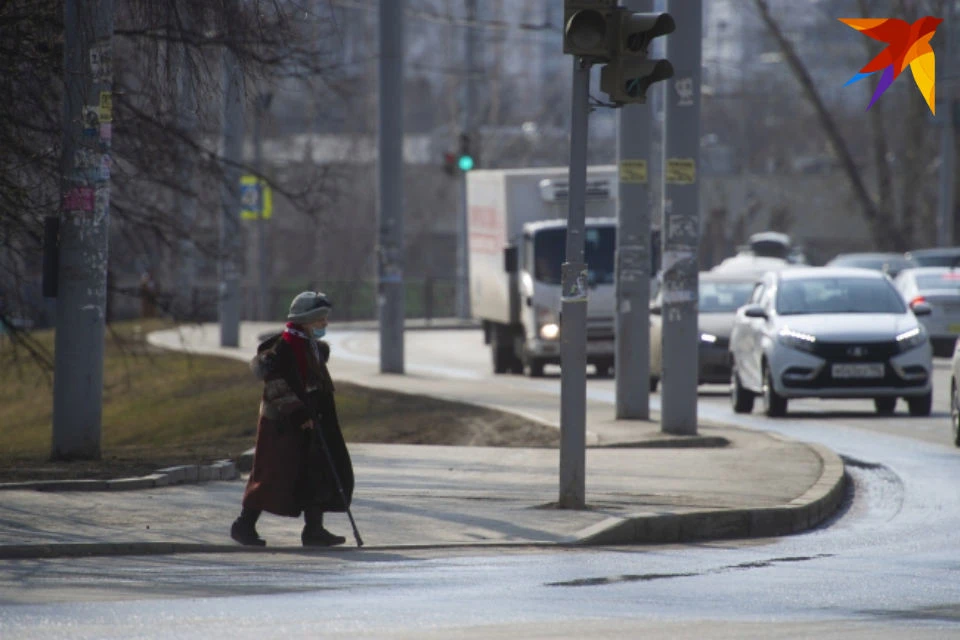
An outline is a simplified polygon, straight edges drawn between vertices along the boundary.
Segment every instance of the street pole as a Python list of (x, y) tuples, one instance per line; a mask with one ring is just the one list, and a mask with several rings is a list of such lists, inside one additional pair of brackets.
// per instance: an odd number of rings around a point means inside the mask
[(379, 0), (379, 115), (378, 196), (379, 230), (378, 263), (378, 293), (381, 373), (404, 373), (404, 323), (405, 319), (403, 269), (403, 48), (404, 0)]
[(64, 72), (65, 90), (63, 111), (60, 202), (58, 289), (57, 293), (51, 459), (100, 459), (109, 216), (112, 121), (112, 65), (114, 14), (114, 1), (86, 2), (79, 0), (66, 0), (64, 7)]
[(586, 329), (588, 286), (587, 266), (584, 261), (585, 196), (586, 192), (589, 87), (591, 63), (579, 56), (573, 58), (573, 82), (571, 120), (568, 214), (565, 261), (562, 266), (561, 281), (561, 407), (560, 480), (559, 503), (560, 508), (581, 509), (585, 508), (586, 349)]
[[(464, 85), (461, 130), (471, 141), (472, 146), (476, 144), (473, 123), (473, 106), (475, 98), (475, 45), (477, 9), (477, 0), (466, 0), (467, 21), (464, 59), (465, 79)], [(461, 207), (458, 222), (456, 290), (456, 313), (458, 318), (467, 319), (471, 315), (468, 284), (469, 271), (467, 249), (468, 212), (467, 193), (467, 171), (461, 171), (460, 190)], [(471, 154), (475, 153), (471, 147)]]
[(666, 42), (667, 56), (674, 68), (674, 77), (670, 80), (666, 100), (664, 154), (664, 194), (662, 231), (663, 259), (663, 294), (662, 299), (663, 351), (661, 431), (678, 435), (697, 435), (698, 345), (698, 255), (700, 218), (699, 207), (700, 87), (701, 83), (702, 9), (700, 0), (669, 0), (668, 9), (676, 24), (676, 31)]
[[(615, 318), (616, 364), (616, 418), (621, 419), (649, 419), (649, 375), (650, 224), (651, 214), (648, 172), (651, 153), (651, 110), (640, 104), (624, 105), (617, 112), (617, 160), (619, 172), (616, 266), (616, 310)], [(624, 0), (621, 5), (635, 12), (652, 12), (653, 0)]]
[(945, 20), (946, 52), (944, 69), (946, 69), (944, 87), (945, 100), (939, 107), (946, 112), (941, 114), (941, 162), (939, 178), (938, 234), (938, 245), (946, 247), (954, 244), (954, 189), (956, 158), (955, 133), (957, 113), (955, 105), (956, 93), (955, 89), (956, 77), (953, 54), (954, 40), (954, 0), (948, 0), (947, 5), (947, 15)]
[(224, 46), (222, 56), (224, 101), (221, 140), (223, 182), (221, 188), (221, 206), (219, 248), (219, 273), (220, 285), (219, 296), (220, 344), (224, 347), (239, 347), (240, 301), (240, 277), (237, 262), (239, 258), (241, 201), (240, 196), (240, 164), (243, 158), (243, 78), (234, 53), (228, 46)]
[(262, 120), (265, 113), (269, 108), (272, 98), (272, 93), (259, 93), (255, 98), (254, 143), (254, 169), (257, 176), (258, 198), (257, 237), (257, 319), (261, 321), (267, 321), (269, 314), (267, 279), (268, 262), (266, 252), (266, 241), (267, 225), (264, 215), (264, 181), (261, 177), (263, 173), (262, 146)]
[[(177, 197), (182, 226), (177, 268), (177, 317), (191, 320), (195, 317), (194, 297), (196, 274), (196, 250), (193, 239), (193, 227), (196, 219), (197, 201), (195, 189), (195, 151), (186, 140), (192, 140), (196, 130), (198, 106), (196, 96), (197, 73), (186, 44), (179, 47), (178, 89), (179, 97), (177, 107), (184, 140), (180, 142), (180, 157), (178, 169), (178, 180), (180, 191)], [(185, 28), (189, 28), (193, 21), (188, 7), (183, 7), (182, 18)]]

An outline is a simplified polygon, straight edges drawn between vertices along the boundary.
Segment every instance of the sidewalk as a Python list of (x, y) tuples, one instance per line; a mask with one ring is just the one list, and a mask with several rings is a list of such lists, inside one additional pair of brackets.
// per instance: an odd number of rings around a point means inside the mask
[[(662, 434), (656, 421), (617, 421), (612, 405), (595, 402), (588, 404), (588, 428), (594, 445), (586, 450), (586, 510), (556, 509), (559, 486), (559, 450), (553, 449), (350, 444), (357, 480), (352, 512), (367, 548), (404, 548), (441, 546), (669, 543), (688, 540), (783, 535), (810, 529), (834, 514), (844, 495), (844, 471), (840, 457), (822, 446), (796, 442), (775, 434), (718, 425), (701, 425), (695, 438)], [(259, 550), (233, 544), (227, 533), (238, 508), (244, 485), (233, 466), (224, 462), (215, 472), (171, 470), (152, 479), (86, 487), (100, 490), (10, 489), (0, 492), (0, 558), (191, 552), (253, 552), (300, 551), (300, 522), (265, 514), (257, 528), (269, 546)], [(335, 361), (334, 378), (410, 393), (417, 385), (450, 400), (466, 387), (476, 390), (476, 382), (438, 377), (425, 384), (425, 376), (382, 376), (372, 363), (359, 359)], [(151, 334), (154, 345), (248, 359), (255, 349), (257, 337), (279, 324), (243, 323), (240, 348), (221, 349), (216, 325)], [(346, 514), (329, 514), (327, 527), (349, 538), (344, 550), (353, 546)], [(550, 397), (532, 402), (529, 416), (549, 422), (548, 413), (537, 414), (537, 401), (549, 409)], [(179, 483), (139, 490), (122, 490), (171, 482), (175, 474)], [(236, 465), (242, 470), (249, 458)]]

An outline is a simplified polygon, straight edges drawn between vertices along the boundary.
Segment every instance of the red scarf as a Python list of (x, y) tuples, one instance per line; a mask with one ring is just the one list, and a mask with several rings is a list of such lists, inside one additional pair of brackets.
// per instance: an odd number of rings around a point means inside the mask
[(297, 362), (300, 375), (302, 380), (306, 379), (308, 366), (306, 352), (310, 338), (303, 332), (299, 326), (292, 322), (288, 322), (282, 336), (283, 340), (291, 346)]

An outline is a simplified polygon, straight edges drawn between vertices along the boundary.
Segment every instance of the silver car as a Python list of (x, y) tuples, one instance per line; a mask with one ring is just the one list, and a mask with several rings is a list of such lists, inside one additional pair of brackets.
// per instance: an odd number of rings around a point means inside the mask
[(950, 406), (951, 412), (951, 421), (954, 443), (958, 447), (960, 447), (960, 386), (960, 354), (960, 350), (955, 350), (951, 364)]
[[(699, 339), (699, 384), (725, 384), (730, 380), (729, 339), (737, 309), (747, 301), (760, 275), (750, 271), (732, 272), (700, 272), (699, 277), (699, 310), (698, 317)], [(655, 391), (662, 376), (662, 319), (660, 315), (662, 299), (659, 293), (651, 305), (650, 324), (650, 390)]]
[(761, 396), (767, 416), (784, 416), (790, 398), (873, 398), (878, 414), (891, 414), (899, 396), (906, 400), (911, 415), (924, 416), (930, 413), (932, 401), (932, 353), (927, 333), (916, 317), (929, 313), (931, 308), (920, 302), (910, 309), (889, 280), (881, 272), (850, 268), (810, 267), (767, 273), (754, 291), (748, 304), (738, 310), (732, 333), (730, 348), (732, 357), (731, 396), (734, 411), (749, 414), (757, 396)]
[(924, 267), (904, 270), (898, 276), (894, 283), (906, 301), (912, 306), (919, 302), (925, 302), (931, 309), (930, 315), (923, 317), (922, 321), (930, 336), (934, 354), (943, 357), (950, 357), (953, 353), (955, 343), (960, 333), (960, 270), (944, 267)]

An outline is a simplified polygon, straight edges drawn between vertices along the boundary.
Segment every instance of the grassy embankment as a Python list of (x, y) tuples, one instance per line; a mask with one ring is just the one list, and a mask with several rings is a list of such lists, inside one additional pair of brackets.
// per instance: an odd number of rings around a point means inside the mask
[[(101, 433), (102, 460), (91, 462), (57, 463), (49, 462), (52, 428), (52, 374), (22, 347), (15, 348), (8, 337), (0, 338), (0, 482), (34, 478), (107, 477), (145, 473), (167, 465), (200, 463), (236, 457), (253, 445), (261, 386), (244, 362), (224, 358), (190, 355), (155, 349), (146, 343), (147, 332), (173, 326), (162, 320), (115, 323), (108, 330), (105, 343), (103, 409)], [(467, 405), (364, 388), (339, 382), (336, 403), (347, 442), (394, 442), (427, 444), (556, 446), (557, 431), (508, 415)], [(52, 364), (54, 332), (50, 330), (33, 332), (30, 336)]]

